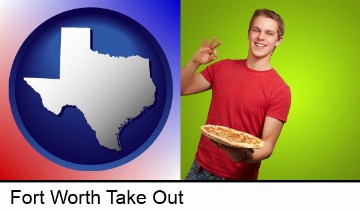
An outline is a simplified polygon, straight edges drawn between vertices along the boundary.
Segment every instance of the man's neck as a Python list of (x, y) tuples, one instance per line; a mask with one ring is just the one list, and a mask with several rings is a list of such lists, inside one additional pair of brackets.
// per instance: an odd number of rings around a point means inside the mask
[(263, 71), (271, 69), (270, 60), (271, 59), (264, 57), (266, 58), (256, 58), (249, 56), (248, 57), (246, 61), (246, 65), (251, 69), (259, 71)]

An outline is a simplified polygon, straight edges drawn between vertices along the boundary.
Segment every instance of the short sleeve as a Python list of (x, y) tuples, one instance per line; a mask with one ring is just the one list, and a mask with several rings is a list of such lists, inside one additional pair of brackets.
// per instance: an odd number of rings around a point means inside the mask
[(287, 86), (282, 88), (275, 93), (274, 94), (271, 100), (269, 107), (267, 111), (266, 116), (272, 117), (284, 122), (287, 122), (287, 118), (289, 113), (291, 102), (291, 93), (290, 88)]
[(202, 69), (201, 73), (206, 80), (211, 84), (213, 84), (214, 79), (215, 75), (215, 71), (218, 67), (219, 63), (214, 63), (208, 66), (203, 70)]

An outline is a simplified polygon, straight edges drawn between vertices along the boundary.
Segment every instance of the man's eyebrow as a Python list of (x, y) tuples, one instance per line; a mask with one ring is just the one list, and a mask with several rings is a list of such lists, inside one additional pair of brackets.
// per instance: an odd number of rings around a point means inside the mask
[[(276, 33), (278, 32), (270, 29), (267, 29), (263, 31), (268, 32)], [(252, 26), (251, 29), (257, 29), (262, 31), (262, 29), (256, 26)]]

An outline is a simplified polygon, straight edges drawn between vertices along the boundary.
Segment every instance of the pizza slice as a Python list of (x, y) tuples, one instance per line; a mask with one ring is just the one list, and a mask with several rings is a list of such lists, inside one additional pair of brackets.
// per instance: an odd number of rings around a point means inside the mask
[(230, 128), (222, 126), (206, 124), (206, 125), (201, 126), (202, 133), (208, 137), (209, 138), (219, 143), (233, 147), (240, 148), (245, 148), (258, 149), (263, 147), (264, 146), (264, 142), (260, 139), (250, 134)]

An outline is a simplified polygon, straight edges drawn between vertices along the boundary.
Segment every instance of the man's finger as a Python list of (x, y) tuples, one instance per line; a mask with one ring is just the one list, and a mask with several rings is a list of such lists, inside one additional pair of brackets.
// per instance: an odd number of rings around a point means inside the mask
[(218, 47), (218, 46), (222, 44), (221, 40), (220, 42), (219, 40), (218, 42), (210, 47), (213, 49), (214, 49)]
[(217, 59), (218, 54), (217, 56), (217, 51), (215, 49), (213, 52), (214, 57), (216, 57)]
[(210, 59), (212, 61), (218, 58), (215, 56), (211, 56)]
[(207, 45), (207, 40), (208, 39), (204, 38), (202, 44), (203, 46)]
[(201, 47), (199, 50), (199, 52), (204, 53), (210, 54), (212, 54), (210, 53), (214, 51), (210, 48), (206, 46), (207, 47)]
[(209, 43), (210, 46), (215, 42), (217, 38), (215, 36), (214, 39), (213, 37)]

